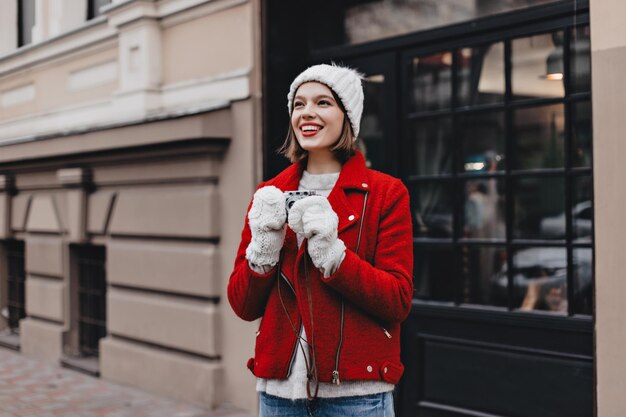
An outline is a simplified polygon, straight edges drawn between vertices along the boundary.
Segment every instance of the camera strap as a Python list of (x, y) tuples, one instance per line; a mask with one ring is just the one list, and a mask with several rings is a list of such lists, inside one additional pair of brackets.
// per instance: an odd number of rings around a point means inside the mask
[[(296, 336), (298, 345), (304, 355), (307, 375), (307, 381), (306, 385), (307, 397), (310, 401), (317, 399), (319, 388), (319, 378), (317, 366), (315, 344), (315, 336), (312, 298), (310, 286), (310, 278), (308, 268), (308, 260), (307, 247), (304, 258), (305, 284), (307, 291), (307, 299), (311, 324), (311, 328), (310, 343), (305, 340), (309, 347), (309, 353), (310, 359), (306, 360), (307, 356), (302, 342), (303, 338), (300, 335), (300, 329), (297, 329), (292, 320), (284, 303), (281, 290), (281, 260), (279, 259), (277, 271), (278, 277), (278, 293), (281, 305)], [(332, 373), (332, 383), (340, 385), (339, 372), (339, 364), (341, 348), (343, 343), (343, 335), (345, 316), (345, 301), (342, 295), (341, 300), (341, 311), (340, 334), (335, 361), (335, 368)], [(361, 216), (359, 224), (359, 230), (355, 252), (358, 256), (362, 236), (362, 232), (367, 201), (369, 192), (365, 191), (364, 199)]]

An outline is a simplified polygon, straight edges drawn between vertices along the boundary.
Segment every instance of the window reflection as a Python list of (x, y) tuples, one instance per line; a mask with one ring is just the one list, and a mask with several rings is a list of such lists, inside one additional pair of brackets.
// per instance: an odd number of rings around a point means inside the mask
[(589, 242), (592, 240), (593, 226), (592, 180), (591, 176), (584, 176), (573, 179), (573, 194), (572, 221), (572, 228), (575, 241)]
[(573, 272), (574, 294), (573, 309), (575, 313), (580, 314), (593, 315), (593, 254), (591, 248), (573, 249)]
[(570, 84), (572, 93), (583, 92), (587, 92), (591, 90), (591, 68), (590, 45), (590, 30), (589, 26), (584, 26), (571, 29), (571, 35), (570, 52), (571, 56), (570, 63)]
[(453, 249), (447, 246), (443, 247), (418, 247), (415, 247), (414, 280), (415, 295), (419, 298), (441, 301), (453, 301), (456, 299), (455, 294), (456, 282), (458, 274), (455, 267), (455, 257)]
[[(498, 288), (498, 283), (493, 281), (493, 277), (502, 270), (506, 260), (506, 248), (498, 246), (471, 246), (467, 245), (462, 247), (461, 256), (461, 263), (463, 282), (463, 302), (466, 303), (497, 306), (508, 306), (508, 292)], [(505, 279), (504, 283), (505, 289), (507, 284)]]
[[(591, 166), (592, 156), (591, 103), (588, 94), (590, 89), (589, 29), (587, 25), (576, 28), (566, 27), (562, 30), (519, 38), (509, 38), (490, 44), (443, 44), (439, 53), (409, 57), (408, 66), (407, 119), (410, 124), (405, 168), (411, 181), (411, 199), (416, 247), (415, 276), (417, 297), (428, 299), (563, 314), (592, 314), (593, 198)], [(479, 1), (474, 2), (476, 10), (490, 3), (493, 8), (512, 2)], [(511, 65), (505, 65), (505, 50), (511, 54)], [(438, 13), (441, 2), (432, 2), (433, 13)], [(572, 60), (564, 62), (566, 54)], [(572, 279), (568, 284), (568, 270)]]
[(425, 120), (418, 120), (414, 122), (414, 126), (415, 138), (412, 144), (410, 167), (410, 173), (413, 175), (438, 175), (450, 173), (452, 169), (452, 130), (451, 121), (449, 117), (438, 118)]
[(564, 97), (563, 68), (563, 31), (555, 32), (512, 40), (512, 94), (514, 99)]
[(515, 207), (514, 237), (524, 239), (563, 239), (565, 235), (565, 229), (564, 202), (565, 198), (564, 179), (560, 177), (552, 178), (532, 177), (534, 178), (522, 178), (515, 181), (515, 193), (514, 197)]
[(577, 102), (572, 105), (572, 162), (574, 167), (590, 167), (592, 158), (592, 110), (590, 101), (584, 101), (582, 102)]
[(485, 178), (483, 179), (471, 180), (466, 182), (465, 187), (463, 230), (465, 238), (482, 239), (505, 239), (504, 204), (505, 197), (504, 193), (503, 180), (499, 180), (495, 178)]
[(459, 117), (458, 127), (458, 134), (460, 134), (463, 157), (461, 163), (460, 172), (473, 173), (479, 173), (503, 171), (505, 167), (505, 157), (504, 153), (505, 149), (506, 130), (505, 125), (504, 112), (498, 111), (494, 112), (474, 114)]
[[(541, 310), (566, 314), (568, 310), (567, 291), (567, 256), (565, 248), (540, 247), (532, 247), (518, 250), (514, 253), (512, 265), (514, 304), (522, 310)], [(506, 289), (503, 285), (506, 277), (506, 270), (499, 272), (494, 282), (499, 291)]]
[(376, 1), (351, 1), (345, 8), (345, 15), (344, 24), (346, 37), (345, 42), (351, 44), (365, 42), (455, 23), (504, 12), (553, 2), (558, 0), (519, 0), (505, 1), (483, 0), (470, 1), (458, 0), (380, 0)]
[(384, 75), (380, 74), (375, 74), (365, 78), (363, 83), (364, 97), (365, 95), (363, 114), (362, 114), (359, 137), (357, 144), (358, 148), (362, 151), (366, 159), (366, 163), (369, 168), (380, 170), (384, 170), (385, 166), (385, 148), (382, 115), (383, 117), (383, 102), (385, 95), (384, 85), (385, 81)]
[(452, 188), (450, 182), (422, 182), (415, 184), (412, 188), (411, 201), (413, 216), (413, 223), (415, 231), (414, 235), (418, 237), (441, 238), (451, 238), (453, 234), (453, 211), (452, 207), (453, 199)]
[(32, 43), (32, 32), (35, 25), (36, 13), (36, 4), (35, 0), (19, 0), (18, 5), (19, 15), (18, 42), (18, 46), (23, 46)]
[(89, 0), (88, 3), (88, 19), (91, 19), (101, 15), (100, 8), (112, 2), (110, 1), (112, 0)]
[(515, 152), (514, 169), (563, 168), (564, 156), (564, 112), (562, 103), (553, 105), (534, 107), (516, 110), (513, 115), (514, 119)]
[(452, 52), (443, 52), (431, 55), (413, 58), (411, 67), (412, 101), (412, 108), (415, 112), (438, 110), (450, 107), (452, 92)]
[(497, 103), (504, 101), (505, 87), (504, 54), (504, 44), (501, 42), (495, 44), (485, 45), (472, 48), (464, 48), (459, 51), (458, 56), (459, 69), (458, 76), (458, 102), (460, 106), (469, 106), (478, 104)]

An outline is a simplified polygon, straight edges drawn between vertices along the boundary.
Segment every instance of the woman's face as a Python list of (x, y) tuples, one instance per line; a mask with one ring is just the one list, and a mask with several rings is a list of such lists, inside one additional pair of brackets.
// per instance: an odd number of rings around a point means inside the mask
[(291, 117), (292, 127), (296, 135), (298, 142), (303, 149), (310, 152), (328, 151), (338, 140), (341, 134), (345, 115), (334, 98), (331, 90), (323, 84), (316, 82), (305, 82), (297, 90), (293, 102), (293, 109)]

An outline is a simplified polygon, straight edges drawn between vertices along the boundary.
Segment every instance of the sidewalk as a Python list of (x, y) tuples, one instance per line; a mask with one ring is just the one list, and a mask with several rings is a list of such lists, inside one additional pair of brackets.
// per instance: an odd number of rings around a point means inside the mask
[(197, 406), (168, 399), (127, 387), (119, 385), (50, 364), (34, 360), (0, 347), (0, 417), (252, 417), (250, 413), (225, 409), (210, 411)]

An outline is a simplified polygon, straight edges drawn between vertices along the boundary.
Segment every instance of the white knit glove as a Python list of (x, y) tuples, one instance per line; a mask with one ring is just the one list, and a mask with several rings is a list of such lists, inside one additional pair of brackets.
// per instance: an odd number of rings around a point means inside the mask
[(344, 257), (346, 247), (343, 241), (338, 238), (338, 218), (327, 199), (322, 196), (310, 196), (295, 202), (289, 211), (288, 224), (295, 232), (301, 234), (308, 239), (308, 251), (313, 263), (323, 274), (326, 279), (336, 271)]
[[(255, 192), (253, 199), (252, 205), (248, 214), (248, 221), (252, 237), (250, 242), (246, 250), (246, 258), (252, 266), (261, 267), (262, 271), (267, 269), (262, 267), (273, 266), (278, 262), (281, 250), (284, 242), (286, 229), (285, 227), (286, 217), (285, 198), (282, 191), (273, 186), (267, 186), (261, 188)], [(258, 271), (259, 268), (253, 268)]]

